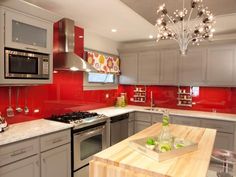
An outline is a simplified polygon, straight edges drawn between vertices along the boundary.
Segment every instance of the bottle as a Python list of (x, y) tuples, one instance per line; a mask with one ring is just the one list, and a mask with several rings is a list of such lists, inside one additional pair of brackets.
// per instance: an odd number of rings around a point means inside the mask
[(169, 127), (169, 113), (166, 111), (164, 111), (162, 121), (162, 128), (160, 133), (158, 137), (158, 143), (159, 141), (158, 149), (160, 152), (164, 152), (169, 151), (172, 149), (173, 141), (173, 140)]

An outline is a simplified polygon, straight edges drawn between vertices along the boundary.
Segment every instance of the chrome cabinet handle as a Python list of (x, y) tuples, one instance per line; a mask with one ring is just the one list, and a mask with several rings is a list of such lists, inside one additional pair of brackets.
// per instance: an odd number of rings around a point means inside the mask
[(26, 151), (24, 150), (20, 150), (22, 151), (15, 151), (12, 155), (11, 153), (11, 157), (13, 157), (26, 153)]

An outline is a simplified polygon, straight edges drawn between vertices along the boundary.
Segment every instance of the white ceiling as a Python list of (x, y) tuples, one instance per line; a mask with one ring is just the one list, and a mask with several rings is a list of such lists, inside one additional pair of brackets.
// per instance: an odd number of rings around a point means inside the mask
[[(52, 12), (55, 14), (56, 18), (50, 18), (53, 19), (58, 19), (63, 17), (67, 17), (72, 19), (76, 21), (76, 24), (84, 28), (88, 31), (95, 33), (118, 42), (133, 41), (147, 40), (149, 35), (152, 34), (155, 36), (155, 27), (148, 21), (125, 4), (119, 0), (23, 0)], [(216, 30), (221, 33), (228, 32), (236, 31), (236, 14), (228, 16), (222, 15), (217, 18)], [(17, 1), (15, 0), (1, 0), (6, 4), (12, 1)], [(112, 33), (110, 30), (114, 28), (119, 31), (116, 33)], [(154, 0), (144, 0), (147, 5), (152, 1)], [(141, 0), (132, 0), (132, 2), (137, 2)], [(22, 3), (22, 0), (17, 0)]]

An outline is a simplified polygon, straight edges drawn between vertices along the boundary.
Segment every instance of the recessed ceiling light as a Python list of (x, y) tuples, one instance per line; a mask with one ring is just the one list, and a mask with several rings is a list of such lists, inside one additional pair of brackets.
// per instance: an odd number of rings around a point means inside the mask
[(112, 29), (111, 31), (115, 33), (116, 31), (117, 33), (117, 29)]
[(149, 35), (149, 39), (153, 39), (155, 37), (153, 35)]

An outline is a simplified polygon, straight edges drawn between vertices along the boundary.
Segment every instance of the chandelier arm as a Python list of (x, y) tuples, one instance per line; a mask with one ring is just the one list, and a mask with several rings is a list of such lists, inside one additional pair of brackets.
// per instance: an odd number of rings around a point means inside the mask
[(187, 22), (186, 31), (190, 30), (189, 29), (189, 25), (192, 14), (193, 10), (193, 8), (191, 8), (188, 18)]
[(175, 28), (175, 23), (174, 22), (168, 14), (166, 14), (166, 15), (173, 25), (174, 31), (176, 34), (181, 32), (178, 31), (178, 28)]

